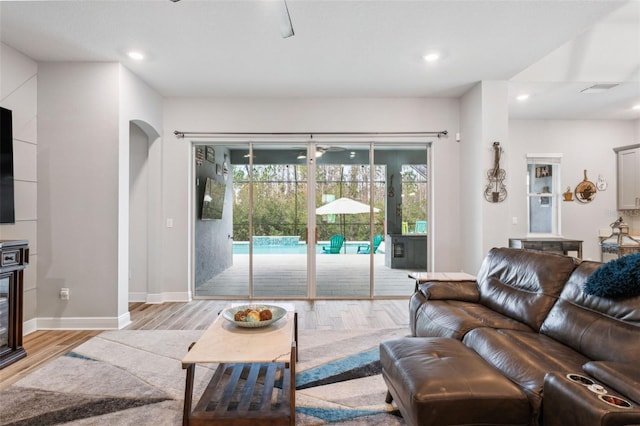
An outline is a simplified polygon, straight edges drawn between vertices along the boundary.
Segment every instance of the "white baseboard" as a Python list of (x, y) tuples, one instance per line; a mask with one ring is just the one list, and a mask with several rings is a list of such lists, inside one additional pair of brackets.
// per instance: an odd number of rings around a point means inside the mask
[[(58, 317), (60, 318), (51, 317), (49, 318), (37, 318), (37, 330), (107, 330), (120, 329), (120, 318), (116, 317)], [(128, 313), (126, 315), (128, 318)]]
[(147, 294), (145, 302), (151, 304), (159, 304), (167, 302), (187, 302), (191, 301), (191, 295), (190, 291), (188, 292), (165, 292), (158, 294)]
[(32, 320), (25, 321), (23, 324), (23, 335), (27, 335), (38, 330), (37, 325), (37, 319), (30, 319)]
[[(23, 323), (23, 336), (38, 330), (116, 330), (124, 328), (131, 323), (130, 313), (127, 312), (118, 317), (63, 317), (35, 318)], [(154, 304), (159, 304), (167, 302), (187, 302), (191, 300), (191, 292), (166, 292), (160, 294), (154, 295), (142, 293), (130, 293), (130, 301)], [(141, 299), (133, 301), (133, 297)]]
[(125, 314), (121, 315), (118, 319), (118, 329), (122, 329), (128, 325), (131, 324), (130, 312), (128, 310)]
[(146, 303), (147, 299), (147, 293), (145, 292), (130, 292), (129, 295), (129, 302), (137, 302)]

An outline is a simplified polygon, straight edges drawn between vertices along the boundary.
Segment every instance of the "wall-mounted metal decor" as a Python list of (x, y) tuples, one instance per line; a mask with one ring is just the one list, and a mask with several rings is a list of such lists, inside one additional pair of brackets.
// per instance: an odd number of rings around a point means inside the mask
[(606, 181), (602, 175), (599, 175), (597, 180), (596, 185), (598, 191), (604, 191), (606, 190), (608, 186), (608, 182)]
[(587, 171), (585, 168), (584, 173), (584, 177), (583, 181), (578, 184), (575, 189), (575, 195), (578, 202), (584, 203), (588, 203), (592, 201), (595, 197), (597, 189), (595, 184), (588, 180), (587, 175)]
[(563, 201), (573, 201), (573, 192), (572, 192), (570, 187), (568, 185), (567, 190), (567, 191), (563, 193)]
[(215, 163), (215, 150), (213, 146), (206, 146), (206, 160), (212, 163)]
[(205, 156), (205, 148), (202, 146), (196, 146), (195, 151), (195, 162), (197, 166), (199, 166), (203, 164)]
[(507, 191), (504, 182), (506, 177), (506, 173), (504, 169), (500, 168), (500, 161), (502, 150), (498, 141), (493, 143), (494, 157), (494, 167), (487, 172), (487, 177), (489, 181), (485, 189), (484, 194), (486, 200), (495, 203), (504, 201), (507, 196)]

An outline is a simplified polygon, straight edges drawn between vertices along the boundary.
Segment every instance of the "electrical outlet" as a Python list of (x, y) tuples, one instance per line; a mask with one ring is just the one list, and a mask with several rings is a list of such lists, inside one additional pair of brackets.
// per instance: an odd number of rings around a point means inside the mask
[(65, 300), (69, 300), (70, 292), (69, 293), (69, 288), (61, 288), (59, 293), (60, 299)]

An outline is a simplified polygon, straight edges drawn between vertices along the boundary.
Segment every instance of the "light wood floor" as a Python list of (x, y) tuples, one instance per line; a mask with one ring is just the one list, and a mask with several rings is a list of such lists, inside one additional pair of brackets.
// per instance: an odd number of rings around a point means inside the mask
[[(408, 327), (408, 298), (388, 300), (360, 300), (286, 301), (295, 304), (298, 315), (299, 329), (361, 329), (403, 327)], [(231, 301), (196, 300), (187, 303), (144, 304), (136, 303), (130, 305), (131, 323), (126, 329), (137, 330), (202, 330), (207, 328), (220, 312)], [(100, 333), (100, 330), (88, 330), (84, 331), (37, 331), (24, 337), (23, 343), (28, 356), (0, 371), (0, 390), (4, 389), (49, 362)]]

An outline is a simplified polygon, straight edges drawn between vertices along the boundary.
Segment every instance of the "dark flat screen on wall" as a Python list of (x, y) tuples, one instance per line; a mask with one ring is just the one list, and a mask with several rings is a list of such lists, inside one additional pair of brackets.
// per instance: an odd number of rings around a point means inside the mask
[(225, 189), (225, 185), (211, 178), (206, 178), (206, 185), (203, 200), (201, 220), (222, 219), (222, 214), (224, 203)]
[(15, 223), (14, 200), (14, 181), (13, 158), (12, 111), (4, 108), (0, 107), (0, 223)]

